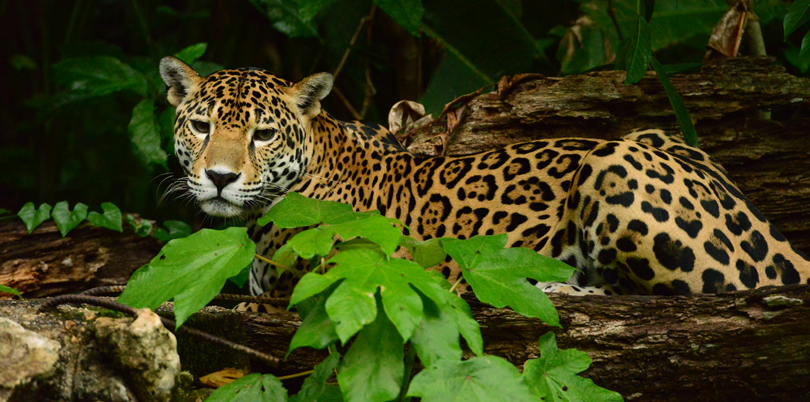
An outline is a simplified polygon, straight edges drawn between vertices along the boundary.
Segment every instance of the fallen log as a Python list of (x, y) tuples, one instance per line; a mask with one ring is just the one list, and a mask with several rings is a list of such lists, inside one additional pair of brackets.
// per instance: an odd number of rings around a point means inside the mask
[[(27, 298), (43, 297), (79, 291), (93, 287), (124, 284), (134, 271), (150, 261), (160, 249), (161, 243), (153, 237), (140, 237), (125, 223), (123, 233), (94, 226), (88, 223), (82, 224), (63, 237), (52, 220), (44, 223), (29, 234), (21, 220), (14, 219), (0, 222), (0, 284), (15, 288)], [(12, 298), (10, 294), (0, 293), (0, 298)]]

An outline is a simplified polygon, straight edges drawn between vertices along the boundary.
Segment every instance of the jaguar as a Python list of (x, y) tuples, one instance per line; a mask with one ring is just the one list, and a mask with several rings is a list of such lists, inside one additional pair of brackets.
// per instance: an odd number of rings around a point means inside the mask
[[(174, 148), (185, 173), (184, 186), (205, 213), (218, 217), (243, 217), (259, 254), (270, 256), (298, 231), (256, 224), (256, 220), (291, 191), (316, 199), (349, 203), (356, 211), (379, 210), (382, 215), (403, 221), (418, 241), (440, 237), (468, 238), (478, 235), (506, 234), (510, 247), (525, 247), (578, 268), (566, 284), (539, 283), (544, 290), (571, 293), (683, 295), (693, 293), (712, 293), (810, 282), (810, 261), (777, 230), (738, 189), (722, 166), (701, 150), (686, 144), (680, 138), (657, 129), (637, 129), (616, 140), (576, 138), (531, 141), (465, 156), (421, 156), (408, 152), (389, 131), (377, 124), (339, 121), (321, 109), (321, 102), (330, 92), (334, 81), (330, 73), (315, 74), (293, 83), (260, 69), (226, 69), (203, 77), (177, 58), (167, 56), (159, 64), (169, 103), (176, 108)], [(250, 293), (287, 296), (299, 278), (256, 258), (250, 273)], [(448, 260), (435, 268), (453, 283), (461, 273), (456, 263)]]

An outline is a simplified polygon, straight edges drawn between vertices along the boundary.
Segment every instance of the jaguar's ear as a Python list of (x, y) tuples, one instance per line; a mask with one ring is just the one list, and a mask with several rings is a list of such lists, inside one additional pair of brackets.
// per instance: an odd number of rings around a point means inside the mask
[(167, 97), (170, 104), (176, 107), (192, 92), (195, 90), (198, 84), (202, 79), (196, 71), (182, 61), (174, 57), (169, 56), (163, 58), (160, 63), (160, 73), (163, 80), (167, 87)]
[(332, 89), (333, 83), (333, 76), (328, 73), (318, 73), (305, 78), (293, 86), (291, 94), (302, 114), (311, 118), (317, 116), (321, 111), (320, 101), (326, 97)]

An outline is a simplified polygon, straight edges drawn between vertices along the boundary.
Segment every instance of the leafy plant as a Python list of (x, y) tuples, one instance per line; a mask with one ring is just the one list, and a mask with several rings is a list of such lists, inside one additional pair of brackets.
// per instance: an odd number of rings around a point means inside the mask
[(88, 206), (82, 203), (77, 203), (72, 211), (69, 209), (69, 205), (67, 201), (60, 201), (53, 208), (45, 202), (36, 209), (33, 202), (26, 203), (17, 215), (24, 223), (29, 233), (33, 232), (34, 229), (47, 220), (52, 217), (54, 220), (63, 237), (85, 220), (96, 226), (107, 228), (121, 232), (122, 230), (122, 223), (120, 210), (113, 203), (105, 203), (101, 204), (103, 213), (93, 211), (88, 213)]
[[(290, 255), (315, 264), (295, 287), (289, 304), (299, 312), (303, 322), (292, 339), (289, 352), (304, 346), (319, 349), (336, 347), (338, 342), (348, 348), (342, 358), (334, 353), (319, 366), (294, 400), (388, 401), (405, 395), (419, 396), (428, 401), (475, 394), (478, 400), (532, 400), (566, 391), (572, 397), (622, 399), (618, 394), (597, 387), (590, 382), (574, 375), (591, 363), (582, 352), (557, 350), (552, 338), (541, 338), (543, 354), (539, 363), (531, 363), (532, 372), (522, 374), (505, 359), (483, 355), (483, 342), (478, 324), (472, 317), (469, 305), (455, 293), (442, 275), (426, 270), (417, 262), (391, 257), (400, 243), (422, 255), (422, 262), (442, 262), (445, 251), (459, 263), (462, 273), (480, 299), (558, 325), (557, 313), (544, 293), (527, 282), (526, 277), (542, 281), (567, 280), (574, 268), (526, 249), (504, 249), (506, 236), (477, 236), (467, 240), (447, 239), (419, 242), (401, 234), (404, 224), (375, 212), (354, 212), (347, 204), (309, 199), (291, 192), (260, 220), (264, 224), (271, 222), (282, 227), (312, 227), (297, 234), (275, 254), (274, 260), (295, 261)], [(135, 273), (119, 300), (134, 307), (155, 307), (173, 298), (178, 326), (190, 315), (210, 301), (229, 276), (237, 274), (253, 257), (255, 250), (244, 228), (230, 228), (223, 231), (203, 230), (184, 239), (170, 241), (152, 262)], [(217, 390), (215, 400), (241, 400), (246, 394), (261, 400), (285, 400), (270, 375), (254, 375)], [(410, 373), (417, 355), (426, 368), (411, 380), (403, 374)], [(462, 362), (461, 337), (477, 357)], [(340, 391), (325, 382), (335, 368)], [(551, 382), (533, 386), (550, 372)], [(344, 240), (335, 246), (335, 235)], [(261, 388), (267, 396), (259, 399)]]
[(68, 232), (77, 226), (88, 217), (88, 209), (87, 205), (78, 202), (74, 207), (73, 211), (70, 211), (67, 201), (61, 201), (55, 205), (51, 213), (54, 220), (63, 237), (67, 235)]
[(0, 284), (0, 292), (9, 293), (17, 296), (21, 299), (23, 298), (19, 291), (16, 289)]
[(41, 204), (38, 209), (35, 207), (33, 202), (27, 202), (17, 214), (24, 222), (29, 233), (30, 233), (43, 222), (50, 218), (50, 215), (52, 207), (46, 203)]

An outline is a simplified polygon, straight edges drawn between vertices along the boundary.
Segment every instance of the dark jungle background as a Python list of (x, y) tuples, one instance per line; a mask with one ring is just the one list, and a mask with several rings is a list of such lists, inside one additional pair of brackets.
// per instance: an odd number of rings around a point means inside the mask
[[(201, 215), (178, 199), (160, 200), (170, 180), (181, 175), (171, 147), (173, 114), (156, 68), (161, 57), (178, 54), (204, 75), (222, 68), (258, 67), (295, 81), (322, 70), (337, 74), (335, 89), (325, 102), (325, 109), (340, 119), (363, 119), (387, 125), (387, 110), (401, 99), (420, 100), (435, 117), (451, 99), (492, 83), (505, 74), (533, 72), (554, 76), (611, 68), (621, 40), (632, 32), (638, 5), (636, 1), (490, 0), (205, 0), (176, 1), (134, 0), (18, 1), (0, 1), (0, 208), (16, 213), (24, 203), (82, 202), (97, 210), (101, 202), (112, 202), (125, 212), (136, 212), (153, 220), (180, 219), (200, 225)], [(721, 0), (647, 1), (652, 50), (663, 64), (701, 63), (710, 32), (730, 6)], [(785, 17), (793, 2), (759, 0), (751, 5), (761, 23), (767, 51), (795, 75), (806, 75), (810, 64), (810, 39), (803, 16), (788, 27)]]

